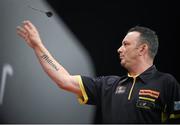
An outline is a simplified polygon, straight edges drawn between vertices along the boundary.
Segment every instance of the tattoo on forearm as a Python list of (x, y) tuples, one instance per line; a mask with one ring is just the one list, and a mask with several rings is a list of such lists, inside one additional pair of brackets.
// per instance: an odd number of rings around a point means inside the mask
[(51, 59), (49, 59), (48, 55), (44, 54), (40, 57), (43, 59), (49, 64), (57, 71), (60, 70), (58, 68)]

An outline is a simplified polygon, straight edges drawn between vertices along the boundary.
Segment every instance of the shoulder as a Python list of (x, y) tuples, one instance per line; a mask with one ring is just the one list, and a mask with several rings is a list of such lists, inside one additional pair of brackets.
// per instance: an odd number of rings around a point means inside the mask
[(115, 75), (110, 75), (108, 76), (101, 76), (93, 77), (81, 76), (84, 82), (86, 81), (87, 82), (88, 80), (88, 84), (90, 81), (91, 83), (95, 83), (97, 85), (111, 85), (115, 83), (121, 79), (122, 79), (122, 77)]
[(159, 77), (160, 77), (166, 80), (172, 80), (170, 81), (175, 80), (175, 78), (172, 74), (158, 71), (156, 75)]
[(118, 76), (113, 75), (109, 76), (104, 76), (102, 77), (105, 82), (112, 83), (120, 79), (122, 77)]
[(162, 79), (163, 83), (167, 83), (166, 84), (171, 86), (172, 85), (178, 84), (178, 82), (174, 76), (172, 74), (158, 71), (156, 74), (156, 78), (157, 76), (161, 81)]
[(127, 76), (121, 76), (111, 75), (109, 76), (104, 76), (102, 80), (101, 79), (102, 83), (102, 86), (106, 88), (107, 86), (108, 88), (111, 87), (115, 86), (120, 83), (121, 83), (122, 80), (122, 82), (127, 79)]

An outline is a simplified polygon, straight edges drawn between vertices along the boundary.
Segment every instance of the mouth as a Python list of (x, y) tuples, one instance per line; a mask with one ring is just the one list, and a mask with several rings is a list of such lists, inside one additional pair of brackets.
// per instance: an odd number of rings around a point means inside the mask
[(119, 58), (122, 59), (125, 57), (121, 55), (120, 56), (119, 54)]

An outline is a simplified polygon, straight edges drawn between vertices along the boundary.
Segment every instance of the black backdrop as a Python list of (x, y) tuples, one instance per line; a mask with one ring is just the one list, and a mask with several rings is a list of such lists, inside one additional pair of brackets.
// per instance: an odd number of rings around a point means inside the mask
[[(159, 49), (157, 57), (156, 55), (155, 64), (160, 71), (172, 73), (180, 82), (179, 73), (178, 75), (179, 67), (179, 55), (180, 51), (178, 42), (179, 30), (178, 19), (180, 15), (179, 12), (178, 4), (173, 1), (159, 1), (161, 0), (153, 1), (141, 1), (135, 0), (131, 1), (125, 0), (106, 2), (101, 1), (97, 2), (91, 1), (80, 1), (50, 0), (46, 0), (55, 10), (71, 30), (81, 42), (81, 43), (88, 51), (95, 65), (96, 76), (103, 75), (120, 75), (125, 73), (121, 66), (119, 65), (119, 61), (118, 57), (117, 50), (121, 44), (122, 40), (126, 34), (127, 30), (133, 26), (137, 25), (146, 26), (156, 31), (159, 37), (160, 46)], [(100, 122), (100, 117), (98, 117), (98, 110), (95, 116), (95, 122)]]

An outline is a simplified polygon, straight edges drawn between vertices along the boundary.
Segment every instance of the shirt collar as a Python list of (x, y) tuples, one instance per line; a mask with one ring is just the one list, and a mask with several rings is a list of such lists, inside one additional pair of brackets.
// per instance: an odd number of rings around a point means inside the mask
[(154, 76), (153, 75), (157, 70), (155, 66), (156, 65), (153, 65), (147, 69), (142, 73), (135, 76), (131, 76), (128, 72), (128, 78), (131, 78), (129, 77), (134, 78), (138, 78), (138, 77), (145, 83), (147, 83), (149, 80), (150, 79)]
[(137, 78), (142, 80), (144, 84), (148, 83), (149, 80), (152, 79), (152, 78), (157, 70), (155, 66), (156, 65), (153, 65), (147, 69), (142, 73), (135, 76), (131, 76), (129, 73), (126, 75), (121, 77), (120, 82), (118, 83), (122, 84), (126, 83), (124, 82), (126, 81), (130, 78)]
[(133, 76), (128, 73), (128, 77), (135, 78), (139, 76), (139, 74), (138, 74), (134, 76)]
[(152, 78), (157, 70), (155, 66), (156, 65), (153, 65), (150, 67), (142, 73), (139, 75), (139, 77), (142, 81), (143, 80), (144, 83), (147, 83), (151, 78), (152, 80)]

